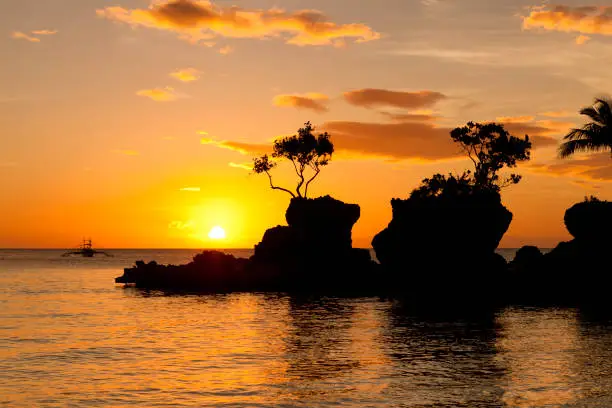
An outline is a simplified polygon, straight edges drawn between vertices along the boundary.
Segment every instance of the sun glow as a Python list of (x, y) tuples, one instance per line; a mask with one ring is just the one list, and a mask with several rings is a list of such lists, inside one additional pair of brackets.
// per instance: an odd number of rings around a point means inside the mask
[(215, 240), (221, 240), (226, 238), (226, 234), (224, 229), (220, 226), (216, 226), (212, 228), (208, 234), (208, 238)]

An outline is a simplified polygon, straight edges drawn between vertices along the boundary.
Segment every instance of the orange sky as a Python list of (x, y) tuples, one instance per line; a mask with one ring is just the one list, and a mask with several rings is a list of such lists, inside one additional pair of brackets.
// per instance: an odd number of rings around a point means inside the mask
[[(584, 123), (577, 111), (611, 89), (609, 44), (612, 33), (612, 9), (602, 1), (585, 4), (570, 0), (555, 9), (525, 1), (453, 0), (275, 0), (205, 1), (91, 0), (21, 0), (0, 4), (2, 70), (0, 74), (0, 186), (0, 247), (71, 247), (90, 235), (97, 247), (253, 247), (268, 227), (283, 223), (289, 196), (269, 189), (266, 178), (253, 175), (241, 167), (278, 135), (291, 134), (307, 120), (331, 134), (338, 153), (311, 190), (314, 195), (330, 194), (343, 201), (361, 204), (362, 217), (354, 229), (354, 245), (364, 247), (391, 220), (390, 198), (407, 196), (420, 180), (436, 172), (460, 171), (469, 166), (450, 141), (447, 131), (470, 120), (503, 122), (517, 137), (528, 133), (534, 141), (533, 161), (520, 167), (523, 182), (503, 192), (503, 199), (515, 218), (501, 246), (535, 244), (546, 247), (568, 237), (562, 222), (564, 209), (587, 195), (611, 196), (612, 163), (608, 155), (580, 155), (564, 162), (556, 158), (557, 141), (572, 127)], [(226, 241), (211, 241), (206, 234), (217, 224), (227, 231)], [(291, 174), (279, 170), (279, 184)]]

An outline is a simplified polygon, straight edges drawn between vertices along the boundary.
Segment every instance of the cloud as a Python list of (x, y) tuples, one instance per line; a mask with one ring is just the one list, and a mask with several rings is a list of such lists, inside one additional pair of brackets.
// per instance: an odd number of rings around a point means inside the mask
[(14, 32), (11, 34), (11, 38), (16, 39), (22, 39), (31, 42), (37, 43), (41, 41), (39, 38), (33, 37), (26, 34), (22, 32)]
[(530, 164), (528, 167), (535, 172), (540, 173), (559, 176), (570, 176), (591, 181), (612, 181), (612, 168), (611, 164), (612, 160), (608, 151), (604, 153), (598, 153), (580, 156), (570, 159), (556, 160), (550, 163), (538, 164)]
[(169, 74), (172, 77), (180, 81), (185, 82), (190, 82), (197, 81), (200, 77), (199, 78), (200, 71), (194, 68), (187, 68), (183, 69), (180, 69)]
[(228, 55), (234, 52), (234, 48), (233, 47), (228, 45), (229, 46), (225, 46), (219, 49), (219, 54), (224, 55)]
[(140, 152), (133, 150), (114, 150), (115, 153), (127, 156), (139, 156), (140, 154)]
[(237, 163), (231, 162), (227, 164), (231, 167), (245, 170), (250, 171), (253, 169), (253, 164), (251, 163)]
[(452, 142), (449, 136), (450, 129), (444, 128), (438, 128), (430, 124), (413, 122), (393, 123), (374, 123), (343, 121), (326, 122), (320, 127), (332, 135), (332, 140), (338, 151), (358, 156), (366, 156), (393, 159), (415, 159), (434, 160), (456, 158), (462, 155), (460, 148)]
[(503, 117), (498, 117), (495, 119), (499, 122), (504, 123), (520, 123), (534, 121), (536, 117), (532, 116), (523, 116), (509, 117), (505, 117), (501, 116)]
[(537, 115), (554, 118), (558, 118), (569, 117), (574, 116), (574, 113), (564, 110), (561, 110), (557, 111), (548, 111), (540, 113)]
[(256, 155), (270, 153), (271, 149), (271, 145), (241, 142), (223, 141), (217, 141), (213, 139), (207, 138), (201, 138), (201, 144), (208, 145), (212, 145), (224, 149), (232, 150), (244, 155), (251, 154)]
[(389, 119), (396, 122), (425, 122), (434, 121), (438, 120), (438, 117), (432, 115), (431, 112), (427, 112), (423, 111), (423, 113), (400, 113), (380, 112), (380, 114)]
[(37, 30), (31, 31), (31, 34), (41, 36), (45, 36), (54, 35), (58, 33), (58, 31), (56, 30), (48, 30), (44, 29), (46, 30)]
[(514, 117), (499, 117), (495, 120), (504, 125), (505, 129), (512, 134), (516, 136), (521, 137), (528, 134), (533, 144), (534, 148), (541, 148), (555, 146), (559, 143), (555, 136), (560, 136), (566, 134), (568, 130), (574, 126), (574, 122), (568, 122), (548, 120), (535, 120), (535, 116), (518, 116)]
[(325, 15), (315, 10), (302, 10), (290, 13), (282, 9), (275, 8), (267, 10), (245, 9), (236, 6), (230, 7), (217, 6), (213, 2), (205, 0), (167, 0), (154, 3), (147, 9), (127, 9), (116, 6), (96, 10), (97, 16), (127, 24), (176, 32), (181, 38), (192, 41), (209, 40), (219, 36), (231, 38), (281, 38), (288, 44), (301, 45), (332, 45), (349, 37), (359, 43), (380, 39), (381, 35), (368, 26), (360, 23), (340, 24), (329, 21)]
[(186, 192), (200, 192), (201, 190), (201, 188), (199, 187), (187, 187), (179, 189), (179, 191)]
[(179, 95), (175, 93), (174, 89), (170, 87), (164, 88), (157, 88), (151, 89), (141, 90), (136, 93), (139, 96), (147, 97), (155, 101), (160, 102), (165, 102), (174, 101), (178, 99)]
[[(400, 114), (395, 122), (388, 123), (348, 121), (330, 121), (317, 126), (318, 130), (330, 132), (336, 149), (344, 158), (360, 158), (367, 157), (391, 160), (405, 160), (409, 159), (430, 161), (463, 158), (464, 154), (459, 146), (453, 142), (450, 136), (451, 128), (436, 125), (432, 117), (424, 114), (426, 120), (418, 121), (409, 114), (405, 121), (400, 121)], [(528, 134), (535, 149), (556, 146), (559, 141), (550, 135), (558, 134), (559, 123), (550, 121), (537, 121), (533, 122), (517, 122), (504, 124), (507, 130), (518, 138)], [(225, 141), (218, 141), (206, 138), (201, 140), (201, 143), (235, 151), (245, 155), (257, 155), (270, 153), (271, 144), (259, 144)], [(231, 167), (246, 167), (232, 163)], [(552, 126), (547, 128), (546, 123)]]
[(30, 42), (37, 43), (41, 42), (41, 39), (35, 36), (47, 36), (57, 34), (58, 30), (33, 30), (28, 34), (18, 31), (16, 31), (11, 34), (11, 38), (16, 39), (22, 39)]
[(431, 91), (405, 92), (380, 89), (362, 89), (344, 93), (344, 97), (347, 102), (353, 105), (367, 108), (371, 108), (379, 106), (389, 106), (406, 109), (413, 109), (428, 108), (434, 105), (438, 102), (446, 98), (446, 96), (440, 93)]
[(528, 29), (542, 29), (551, 31), (570, 32), (575, 32), (583, 34), (589, 34), (612, 35), (612, 6), (604, 6), (600, 7), (594, 6), (572, 7), (560, 5), (549, 9), (546, 7), (534, 7), (528, 16), (523, 17), (523, 28)]
[(182, 221), (171, 221), (168, 226), (169, 229), (176, 229), (181, 231), (188, 230), (193, 230), (195, 227), (195, 222), (191, 220), (190, 220), (186, 222)]
[[(452, 128), (439, 127), (432, 123), (423, 122), (373, 123), (342, 121), (324, 123), (321, 127), (332, 135), (332, 139), (337, 149), (342, 151), (360, 156), (369, 156), (393, 159), (403, 159), (438, 160), (463, 157), (463, 153), (457, 144), (452, 141), (449, 135)], [(553, 146), (557, 146), (557, 140), (549, 135), (558, 134), (558, 129), (545, 127), (543, 123), (523, 123), (516, 122), (503, 125), (509, 132), (518, 137), (528, 134), (535, 149)]]
[(575, 41), (577, 45), (582, 45), (589, 41), (591, 38), (591, 37), (584, 35), (579, 35), (576, 39)]
[(273, 105), (280, 107), (293, 107), (313, 110), (317, 112), (325, 112), (329, 110), (325, 103), (330, 99), (326, 95), (315, 93), (311, 93), (304, 95), (278, 95), (273, 100)]

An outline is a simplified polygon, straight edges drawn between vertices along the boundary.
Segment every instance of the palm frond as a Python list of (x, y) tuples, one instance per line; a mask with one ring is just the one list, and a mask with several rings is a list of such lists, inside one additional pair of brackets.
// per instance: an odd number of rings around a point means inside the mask
[(603, 120), (602, 124), (605, 125), (612, 126), (612, 100), (604, 98), (599, 98), (595, 100), (598, 107), (599, 113)]
[(594, 134), (594, 132), (586, 127), (582, 128), (575, 128), (570, 131), (564, 138), (564, 140), (574, 140), (589, 139), (593, 138)]
[(560, 158), (566, 158), (572, 155), (577, 152), (583, 152), (590, 151), (597, 152), (609, 149), (611, 147), (605, 144), (596, 143), (589, 139), (573, 139), (575, 140), (570, 140), (560, 145), (558, 152)]
[(592, 120), (597, 123), (603, 124), (604, 119), (601, 115), (600, 111), (598, 110), (597, 105), (593, 106), (592, 106), (581, 109), (580, 112), (581, 115), (587, 116)]

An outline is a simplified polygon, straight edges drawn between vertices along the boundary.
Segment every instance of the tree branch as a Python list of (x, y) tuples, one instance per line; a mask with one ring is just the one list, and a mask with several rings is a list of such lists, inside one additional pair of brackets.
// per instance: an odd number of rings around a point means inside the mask
[(291, 191), (287, 189), (280, 187), (274, 186), (272, 181), (272, 177), (268, 171), (265, 171), (269, 179), (270, 187), (275, 190), (278, 190), (283, 191), (288, 193), (294, 198), (296, 197), (294, 193)]
[(304, 197), (307, 198), (308, 190), (310, 183), (317, 177), (320, 172), (320, 169), (317, 167), (315, 171), (316, 171), (314, 175), (310, 178), (306, 184), (305, 189)]
[(305, 179), (303, 175), (305, 168), (305, 164), (300, 164), (300, 167), (299, 172), (297, 168), (296, 169), (297, 173), (300, 178), (300, 182), (299, 180), (296, 190), (296, 191), (299, 197), (303, 197), (301, 191), (302, 186), (304, 185)]

